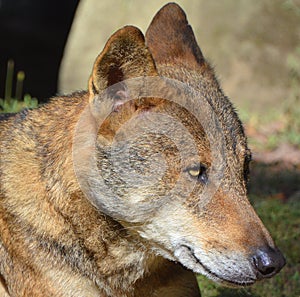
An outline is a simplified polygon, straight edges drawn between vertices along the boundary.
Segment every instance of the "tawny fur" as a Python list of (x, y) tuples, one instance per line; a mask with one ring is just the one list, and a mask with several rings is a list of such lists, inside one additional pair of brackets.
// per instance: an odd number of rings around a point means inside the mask
[[(18, 114), (0, 120), (0, 146), (1, 150), (0, 179), (0, 296), (23, 297), (76, 297), (145, 297), (199, 297), (200, 293), (194, 272), (204, 273), (217, 281), (233, 285), (247, 284), (255, 280), (248, 259), (254, 249), (267, 244), (274, 247), (274, 243), (246, 198), (246, 180), (249, 152), (241, 123), (231, 104), (220, 88), (212, 69), (203, 57), (183, 11), (175, 4), (168, 4), (156, 15), (146, 34), (146, 41), (138, 29), (130, 26), (122, 28), (111, 37), (100, 55), (96, 59), (89, 82), (88, 90), (51, 99), (49, 103), (34, 110), (25, 110)], [(200, 207), (198, 192), (204, 188), (200, 183), (186, 200), (179, 196), (162, 203), (154, 199), (161, 196), (175, 184), (179, 175), (180, 160), (173, 143), (166, 138), (143, 139), (137, 146), (137, 154), (145, 160), (149, 160), (146, 149), (164, 153), (169, 166), (164, 177), (159, 184), (142, 192), (131, 192), (122, 185), (116, 187), (117, 175), (109, 170), (106, 147), (110, 147), (117, 132), (132, 116), (147, 117), (148, 112), (165, 113), (180, 121), (194, 138), (199, 155), (195, 156), (195, 161), (211, 166), (212, 160), (209, 142), (200, 124), (183, 108), (162, 98), (139, 98), (123, 104), (122, 97), (126, 96), (126, 85), (120, 84), (110, 89), (112, 112), (102, 124), (96, 140), (103, 146), (97, 153), (97, 168), (103, 168), (103, 175), (120, 196), (119, 203), (111, 201), (106, 204), (107, 212), (97, 206), (102, 203), (100, 192), (95, 201), (88, 198), (83, 191), (73, 167), (74, 135), (83, 113), (87, 114), (87, 125), (92, 131), (97, 129), (98, 116), (104, 108), (105, 100), (99, 97), (102, 92), (116, 83), (137, 77), (158, 77), (163, 76), (186, 83), (202, 94), (214, 111), (221, 125), (227, 152), (223, 181), (212, 200), (204, 208)], [(206, 267), (195, 258), (185, 244), (172, 247), (173, 242), (182, 238), (199, 248)], [(147, 219), (142, 220), (146, 215), (134, 209), (135, 205), (149, 194), (153, 196), (153, 209), (148, 209)], [(92, 179), (86, 183), (89, 192), (97, 191), (97, 182)], [(133, 199), (131, 206), (125, 212), (120, 208), (125, 199)], [(88, 180), (91, 168), (87, 166), (78, 173)], [(136, 165), (139, 171), (148, 167), (139, 158)], [(121, 209), (116, 217), (112, 215), (114, 208)], [(183, 142), (180, 135), (174, 141)]]

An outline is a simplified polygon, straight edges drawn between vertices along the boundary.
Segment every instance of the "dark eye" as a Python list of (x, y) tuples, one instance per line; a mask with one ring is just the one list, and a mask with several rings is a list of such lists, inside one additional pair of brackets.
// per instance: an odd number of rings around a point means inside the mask
[(197, 178), (198, 181), (202, 183), (206, 184), (208, 180), (207, 171), (206, 165), (200, 164), (197, 166), (191, 167), (187, 169), (187, 171), (192, 178)]

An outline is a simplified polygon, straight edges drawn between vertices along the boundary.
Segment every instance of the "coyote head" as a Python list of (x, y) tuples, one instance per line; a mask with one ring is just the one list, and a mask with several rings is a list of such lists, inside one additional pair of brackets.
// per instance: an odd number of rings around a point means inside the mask
[(145, 39), (138, 29), (130, 26), (120, 29), (110, 38), (101, 54), (97, 57), (89, 83), (90, 106), (83, 114), (76, 134), (74, 154), (77, 175), (82, 188), (88, 197), (97, 208), (117, 221), (154, 253), (181, 264), (197, 273), (203, 274), (216, 281), (231, 285), (244, 285), (251, 284), (260, 279), (273, 276), (283, 267), (285, 260), (248, 201), (246, 187), (250, 155), (242, 125), (233, 107), (222, 91), (211, 68), (204, 58), (182, 9), (175, 4), (168, 4), (159, 11), (148, 28)]

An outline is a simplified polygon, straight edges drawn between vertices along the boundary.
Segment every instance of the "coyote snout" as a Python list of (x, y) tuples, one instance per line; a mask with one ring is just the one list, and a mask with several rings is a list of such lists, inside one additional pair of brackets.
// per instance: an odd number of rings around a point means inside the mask
[[(260, 279), (271, 277), (277, 273), (284, 266), (285, 261), (281, 253), (275, 246), (271, 238), (254, 213), (250, 206), (243, 205), (247, 210), (237, 213), (235, 202), (229, 200), (223, 204), (231, 203), (227, 205), (230, 209), (226, 207), (225, 212), (218, 210), (207, 208), (201, 211), (201, 215), (197, 215), (191, 216), (189, 210), (176, 206), (168, 206), (172, 211), (161, 210), (163, 219), (159, 219), (155, 218), (153, 223), (143, 232), (143, 236), (151, 240), (151, 230), (159, 231), (159, 242), (155, 242), (159, 246), (163, 245), (170, 251), (167, 255), (164, 251), (160, 252), (164, 256), (181, 263), (186, 267), (197, 273), (203, 274), (214, 280), (225, 284), (234, 286), (243, 285), (249, 285)], [(212, 201), (212, 206), (217, 201)], [(249, 217), (253, 214), (253, 218)]]
[(26, 110), (18, 114), (0, 118), (0, 288), (12, 297), (50, 297), (54, 296), (91, 297), (199, 297), (200, 293), (194, 273), (201, 273), (218, 282), (234, 286), (249, 285), (260, 279), (273, 276), (284, 266), (285, 260), (247, 199), (246, 186), (251, 156), (241, 122), (227, 97), (223, 93), (211, 68), (204, 58), (184, 13), (178, 5), (171, 3), (163, 7), (154, 18), (145, 36), (134, 26), (126, 26), (111, 36), (102, 52), (96, 59), (88, 84), (88, 90), (56, 98), (35, 110)]

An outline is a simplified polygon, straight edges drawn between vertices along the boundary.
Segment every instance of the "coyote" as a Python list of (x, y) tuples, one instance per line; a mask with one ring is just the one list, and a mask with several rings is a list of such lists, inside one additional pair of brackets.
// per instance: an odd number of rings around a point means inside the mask
[(25, 110), (15, 115), (2, 117), (0, 123), (0, 144), (1, 152), (0, 177), (0, 286), (6, 296), (17, 297), (58, 296), (81, 297), (143, 297), (147, 296), (174, 297), (195, 297), (200, 295), (195, 273), (203, 274), (214, 281), (231, 286), (245, 286), (278, 273), (285, 264), (284, 258), (248, 201), (246, 188), (250, 155), (242, 125), (232, 105), (222, 91), (212, 69), (203, 56), (183, 10), (177, 4), (171, 3), (166, 5), (157, 13), (144, 36), (135, 26), (125, 26), (112, 35), (96, 60), (88, 84), (88, 90), (54, 98), (44, 105), (32, 110)]

